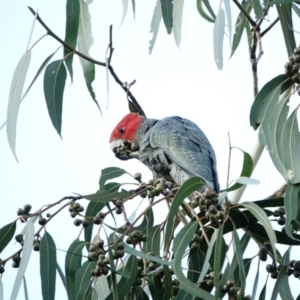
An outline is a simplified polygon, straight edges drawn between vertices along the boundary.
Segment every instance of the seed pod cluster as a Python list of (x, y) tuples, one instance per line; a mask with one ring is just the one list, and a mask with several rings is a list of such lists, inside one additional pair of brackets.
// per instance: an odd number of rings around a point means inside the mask
[[(230, 300), (231, 299), (238, 299), (240, 297), (241, 289), (240, 287), (236, 286), (236, 284), (234, 280), (233, 279), (229, 279), (223, 287), (224, 291), (228, 294)], [(241, 298), (244, 300), (251, 300), (251, 296), (245, 296)]]
[(123, 200), (122, 199), (114, 198), (112, 201), (115, 206), (115, 210), (116, 214), (122, 214), (124, 209), (123, 202)]
[(278, 276), (278, 270), (279, 272), (281, 265), (280, 267), (276, 267), (276, 265), (274, 264), (267, 264), (266, 267), (266, 271), (271, 274), (270, 277), (274, 279), (276, 279)]
[(69, 209), (68, 209), (70, 213), (70, 216), (73, 218), (75, 218), (79, 213), (84, 211), (84, 207), (79, 204), (80, 203), (74, 202), (70, 202)]
[(198, 197), (194, 197), (192, 201), (191, 202), (191, 206), (194, 208), (198, 206), (199, 206), (200, 210), (210, 209), (208, 208), (213, 205), (216, 206), (218, 203), (218, 196), (212, 189), (208, 188), (207, 188), (205, 192), (200, 196)]
[(286, 212), (284, 207), (280, 207), (273, 212), (273, 216), (278, 217), (280, 217), (277, 219), (277, 223), (282, 226), (285, 225), (286, 220), (285, 216)]
[(125, 254), (124, 249), (125, 248), (123, 242), (120, 242), (114, 246), (113, 249), (113, 258), (116, 259), (122, 258), (124, 255)]
[[(300, 64), (300, 47), (296, 47), (294, 50), (294, 54), (289, 58), (289, 63), (288, 61), (285, 65), (285, 72), (288, 76), (292, 77), (293, 83), (294, 81), (297, 85), (298, 84), (300, 83), (300, 76), (299, 72)], [(297, 88), (298, 92), (299, 90), (299, 85)], [(299, 95), (299, 92), (298, 93)]]
[(299, 260), (295, 261), (297, 260), (291, 260), (289, 263), (289, 267), (286, 271), (286, 274), (289, 276), (293, 274), (294, 277), (296, 278), (300, 278), (300, 262)]
[(142, 242), (146, 242), (147, 240), (147, 235), (143, 234), (143, 232), (141, 231), (135, 230), (133, 231), (132, 231), (126, 239), (127, 240), (125, 240), (127, 244), (132, 244), (134, 246)]
[(14, 268), (18, 268), (20, 264), (21, 258), (21, 257), (19, 253), (16, 253), (12, 258), (12, 267)]
[(196, 232), (193, 236), (193, 237), (191, 241), (190, 248), (194, 250), (198, 250), (196, 251), (200, 250), (200, 244), (203, 238), (198, 234)]
[(19, 243), (21, 244), (22, 247), (24, 243), (24, 238), (22, 234), (18, 234), (15, 236), (15, 240)]
[(138, 172), (134, 174), (133, 177), (133, 178), (139, 182), (141, 182), (142, 176), (143, 175), (139, 172)]
[(143, 259), (138, 259), (137, 264), (138, 262), (137, 275), (136, 279), (135, 284), (139, 286), (142, 284), (142, 278), (146, 276), (145, 275), (143, 269), (144, 265), (143, 263)]
[(172, 292), (171, 294), (173, 297), (177, 295), (180, 289), (180, 284), (178, 280), (176, 279), (175, 278), (172, 282)]
[(26, 204), (22, 207), (24, 208), (19, 208), (17, 211), (17, 215), (20, 216), (24, 217), (20, 220), (23, 222), (27, 220), (26, 215), (28, 215), (32, 207), (30, 204)]
[(100, 225), (103, 221), (106, 215), (102, 212), (100, 210), (100, 213), (99, 211), (93, 219), (93, 223), (96, 225)]
[(109, 271), (108, 265), (109, 261), (105, 256), (106, 251), (104, 249), (104, 242), (103, 240), (102, 240), (95, 245), (89, 248), (88, 259), (90, 261), (96, 261), (96, 268), (91, 271), (91, 275), (97, 277), (101, 276), (102, 275), (107, 275)]
[(109, 264), (109, 260), (105, 257), (105, 252), (106, 252), (103, 247), (104, 245), (104, 241), (99, 241), (96, 245), (92, 246), (89, 248), (88, 259), (90, 261), (96, 261), (96, 268), (91, 271), (91, 275), (97, 277), (101, 276), (103, 273), (103, 275), (107, 275), (109, 270), (107, 265)]
[(266, 261), (267, 259), (268, 253), (271, 248), (271, 244), (269, 242), (265, 242), (261, 245), (260, 246), (259, 250), (258, 255), (261, 261)]
[(38, 220), (39, 225), (43, 225), (42, 226), (46, 225), (47, 221), (46, 217), (45, 219), (41, 214), (39, 217), (39, 222)]
[(217, 228), (224, 222), (225, 216), (224, 212), (220, 210), (219, 211), (215, 205), (210, 205), (205, 214), (205, 217), (210, 220), (210, 225), (216, 228)]
[(36, 239), (34, 239), (33, 246), (33, 250), (35, 251), (39, 251), (40, 249), (40, 240)]

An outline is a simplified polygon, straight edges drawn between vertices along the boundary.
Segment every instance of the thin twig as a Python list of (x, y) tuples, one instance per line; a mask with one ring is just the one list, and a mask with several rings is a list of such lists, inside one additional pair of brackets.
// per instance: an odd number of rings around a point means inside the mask
[(264, 29), (260, 35), (262, 38), (275, 24), (279, 21), (279, 17), (277, 17), (265, 30)]
[(228, 166), (227, 171), (227, 182), (226, 186), (228, 189), (229, 183), (230, 167), (231, 163), (231, 153), (232, 149), (231, 144), (230, 135), (228, 132), (228, 136), (229, 150)]
[(233, 0), (233, 1), (237, 6), (239, 9), (244, 15), (248, 20), (250, 24), (254, 27), (256, 27), (256, 23), (247, 12), (244, 8), (237, 0)]
[(113, 46), (112, 37), (112, 33), (113, 25), (110, 25), (109, 38), (109, 47), (110, 51), (108, 61), (109, 65), (111, 62), (111, 60), (114, 49)]
[[(55, 39), (64, 46), (64, 47), (69, 49), (70, 51), (88, 61), (94, 64), (106, 67), (106, 63), (104, 62), (98, 61), (88, 56), (87, 56), (80, 52), (75, 49), (66, 43), (55, 34), (42, 20), (38, 14), (30, 7), (28, 7), (31, 12), (33, 15), (37, 15), (37, 19), (42, 26), (46, 29), (47, 33)], [(145, 114), (143, 110), (135, 98), (130, 91), (128, 91), (127, 87), (123, 86), (123, 82), (119, 79), (114, 70), (112, 66), (109, 64), (108, 68), (111, 74), (115, 80), (123, 89), (128, 95), (133, 103), (138, 107), (140, 112), (145, 116)]]

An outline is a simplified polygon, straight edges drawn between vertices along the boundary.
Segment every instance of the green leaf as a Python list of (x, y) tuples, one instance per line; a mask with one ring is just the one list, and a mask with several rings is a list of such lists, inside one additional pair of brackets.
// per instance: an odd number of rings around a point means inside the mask
[(130, 255), (137, 256), (135, 257), (140, 257), (147, 260), (151, 261), (156, 262), (163, 265), (170, 266), (172, 263), (168, 261), (161, 259), (158, 257), (151, 255), (149, 255), (143, 252), (137, 250), (129, 246), (125, 243), (124, 244), (124, 251)]
[(15, 279), (10, 299), (16, 299), (21, 285), (23, 280), (24, 275), (32, 253), (33, 249), (32, 245), (33, 245), (35, 230), (34, 225), (32, 222), (28, 221), (25, 226), (24, 235), (24, 241), (22, 254), (22, 258)]
[[(91, 26), (91, 19), (87, 3), (83, 0), (79, 0), (80, 8), (79, 26), (78, 31), (78, 51), (90, 57), (89, 52), (90, 48), (93, 44), (93, 40)], [(97, 101), (95, 93), (92, 86), (92, 83), (95, 79), (95, 65), (92, 63), (80, 57), (80, 61), (83, 71), (84, 77), (86, 82), (87, 88), (93, 100), (101, 112), (101, 110)]]
[(243, 296), (245, 291), (246, 285), (246, 273), (243, 258), (243, 254), (244, 250), (242, 248), (241, 241), (240, 241), (237, 233), (235, 228), (234, 227), (233, 236), (233, 241), (235, 257), (237, 258), (237, 260), (239, 268), (239, 277), (241, 285), (240, 286), (241, 288), (240, 295), (238, 299), (242, 299)]
[(133, 295), (136, 297), (132, 299), (139, 300), (149, 300), (149, 298), (145, 291), (144, 291), (142, 287), (138, 286), (134, 286), (132, 290), (132, 295)]
[[(277, 89), (277, 93), (274, 95), (274, 99), (268, 107), (268, 111), (265, 115), (261, 128), (260, 133), (263, 137), (262, 139), (266, 146), (273, 162), (276, 167), (286, 180), (288, 180), (287, 175), (286, 169), (283, 162), (284, 158), (286, 155), (286, 151), (282, 149), (282, 140), (284, 132), (284, 128), (287, 122), (287, 117), (289, 109), (287, 104), (292, 87), (292, 83), (291, 80), (283, 83), (281, 90), (285, 90), (284, 94), (280, 95), (279, 89)], [(288, 89), (284, 88), (288, 85)], [(275, 100), (278, 99), (278, 101)]]
[(225, 9), (227, 20), (228, 34), (229, 40), (229, 44), (231, 48), (232, 32), (232, 16), (231, 11), (230, 2), (231, 1), (227, 0), (222, 1), (224, 2)]
[(244, 185), (257, 185), (261, 182), (259, 180), (252, 178), (242, 176), (240, 177), (237, 179), (236, 178), (236, 182)]
[(178, 292), (178, 293), (175, 299), (176, 300), (192, 300), (194, 299), (193, 295), (192, 295), (186, 291), (182, 289)]
[[(138, 266), (137, 263), (137, 258), (134, 256), (130, 256), (126, 264), (126, 268), (130, 275), (128, 278), (124, 277), (123, 276), (117, 284), (117, 288), (118, 294), (119, 299), (125, 299), (126, 296), (130, 290), (133, 283), (135, 282), (137, 273)], [(113, 300), (113, 294), (111, 294), (105, 299), (108, 300)]]
[[(278, 284), (279, 284), (279, 292), (281, 299), (292, 300), (294, 299), (293, 295), (292, 295), (290, 287), (289, 282), (288, 276), (286, 276), (286, 272), (284, 277), (283, 273), (282, 275), (283, 275), (281, 279)], [(286, 265), (282, 267), (286, 270), (285, 271), (289, 268), (290, 257), (291, 247), (289, 247), (286, 251), (283, 257), (283, 264)], [(276, 285), (278, 278), (277, 279), (275, 285)]]
[(279, 198), (271, 198), (262, 200), (254, 201), (254, 203), (258, 205), (258, 206), (262, 208), (269, 207), (275, 207), (284, 206), (283, 199), (283, 197)]
[(124, 190), (120, 191), (122, 192), (116, 192), (110, 193), (106, 191), (102, 191), (98, 193), (87, 195), (83, 195), (82, 197), (88, 200), (95, 202), (102, 203), (106, 203), (113, 200), (115, 198), (119, 199), (123, 199), (132, 195), (131, 193)]
[(220, 293), (223, 288), (219, 283), (220, 281), (220, 272), (222, 268), (224, 261), (226, 253), (226, 249), (225, 247), (226, 245), (223, 238), (223, 231), (224, 227), (223, 224), (219, 227), (221, 228), (216, 229), (217, 235), (216, 241), (214, 247), (213, 268), (215, 276), (214, 277), (214, 285), (216, 288), (215, 295), (216, 299), (220, 297)]
[(280, 94), (279, 95), (284, 92), (281, 88), (283, 83), (288, 79), (287, 75), (283, 74), (276, 77), (271, 80), (263, 86), (263, 87), (256, 96), (253, 104), (252, 105), (250, 113), (250, 125), (255, 129), (257, 129), (261, 123), (262, 123), (266, 113), (271, 101), (273, 100), (273, 101), (277, 102), (278, 98), (274, 100), (274, 95), (278, 89), (280, 90)]
[(213, 23), (215, 22), (214, 19), (213, 19), (209, 16), (208, 16), (204, 10), (202, 5), (203, 1), (204, 0), (197, 0), (197, 7), (198, 11), (201, 16), (202, 17), (206, 20)]
[(99, 184), (100, 190), (103, 190), (106, 183), (106, 181), (122, 176), (124, 174), (128, 174), (126, 171), (120, 168), (116, 167), (108, 167), (110, 168), (106, 168), (102, 170), (101, 171), (101, 176), (100, 174)]
[(120, 26), (123, 24), (125, 17), (127, 13), (128, 7), (128, 0), (122, 0), (123, 8), (123, 12), (121, 24)]
[(132, 0), (132, 5), (134, 20), (135, 18), (135, 0)]
[(93, 261), (92, 262), (86, 261), (77, 271), (75, 277), (75, 298), (72, 298), (78, 300), (85, 299), (85, 297), (92, 283), (91, 278), (91, 271), (96, 268), (96, 263), (97, 262)]
[[(246, 27), (248, 23), (248, 21), (243, 13), (244, 12), (240, 12), (236, 21), (235, 28), (235, 32), (233, 38), (233, 40), (231, 50), (231, 56), (229, 57), (232, 57), (238, 47), (240, 43), (243, 32)], [(252, 7), (252, 6), (249, 1), (243, 0), (242, 3), (242, 5), (245, 10), (248, 14), (250, 14)]]
[(176, 44), (179, 48), (180, 45), (181, 39), (182, 18), (183, 9), (184, 1), (184, 0), (174, 0), (173, 9), (173, 22), (174, 20), (173, 29), (174, 36), (176, 43)]
[(165, 285), (164, 291), (164, 295), (162, 299), (163, 300), (167, 300), (171, 299), (172, 289), (172, 285), (173, 285), (171, 272), (168, 266), (164, 265), (163, 264), (164, 276), (164, 282), (165, 280), (164, 287)]
[(0, 229), (0, 253), (2, 252), (11, 240), (13, 237), (15, 233), (16, 227), (16, 222), (13, 222), (6, 225)]
[(264, 3), (262, 4), (267, 5), (282, 4), (286, 4), (291, 3), (296, 1), (294, 0), (273, 0), (269, 1), (264, 1)]
[(58, 60), (49, 64), (46, 68), (44, 76), (44, 92), (46, 100), (49, 115), (53, 125), (59, 135), (61, 136), (62, 115), (63, 97), (64, 90), (67, 73), (64, 65), (63, 60)]
[(40, 243), (40, 268), (41, 280), (43, 300), (50, 300), (55, 298), (56, 274), (56, 247), (53, 239), (49, 233), (46, 231)]
[(285, 174), (280, 173), (288, 180), (292, 183), (295, 184), (300, 182), (300, 171), (299, 167), (300, 161), (299, 150), (299, 146), (300, 132), (299, 134), (297, 115), (298, 110), (295, 110), (286, 121), (284, 125), (282, 131), (280, 147), (281, 146), (282, 161), (285, 169)]
[(298, 240), (293, 233), (293, 230), (299, 230), (300, 226), (300, 184), (295, 185), (288, 182), (287, 185), (286, 192), (285, 190), (284, 204), (286, 211), (286, 218), (285, 231), (286, 233), (291, 239), (300, 241), (298, 237)]
[(58, 273), (65, 288), (66, 288), (66, 281), (65, 276), (62, 269), (61, 268), (57, 261), (56, 262), (56, 269)]
[(248, 209), (257, 219), (264, 227), (268, 235), (270, 243), (272, 247), (275, 258), (276, 261), (276, 250), (275, 243), (277, 242), (276, 240), (276, 236), (273, 228), (270, 222), (266, 213), (260, 207), (255, 204), (251, 202), (244, 202), (240, 205)]
[[(65, 43), (72, 47), (74, 49), (76, 49), (77, 40), (79, 24), (79, 17), (80, 13), (79, 6), (79, 0), (67, 0), (66, 7), (66, 19), (65, 40), (64, 38)], [(72, 66), (73, 58), (73, 54), (69, 54), (72, 52), (66, 47), (64, 47), (64, 56), (68, 56), (65, 59), (65, 63), (68, 70), (71, 78), (71, 82), (73, 82), (73, 70)]]
[(68, 295), (68, 299), (71, 300), (76, 299), (76, 297), (75, 276), (77, 271), (81, 266), (82, 254), (82, 250), (84, 246), (86, 243), (82, 241), (75, 240), (69, 247), (66, 255), (65, 264), (66, 287), (66, 290)]
[(173, 26), (173, 1), (171, 0), (160, 0), (161, 6), (162, 15), (165, 26), (168, 34), (171, 34)]
[(23, 89), (26, 76), (30, 61), (31, 57), (31, 50), (27, 50), (18, 63), (14, 72), (13, 77), (10, 88), (8, 105), (7, 112), (7, 136), (10, 148), (17, 161), (18, 161), (16, 153), (16, 140), (17, 120), (19, 109), (20, 101)]
[(262, 290), (261, 291), (259, 298), (259, 300), (265, 300), (266, 294), (267, 282), (266, 282)]
[[(92, 202), (91, 200), (88, 205), (85, 214), (86, 217), (95, 217), (97, 213), (101, 211), (105, 205), (102, 203)], [(89, 250), (91, 240), (92, 236), (93, 226), (94, 228), (94, 223), (92, 222), (90, 222), (89, 226), (85, 227), (84, 228), (84, 237), (86, 244), (87, 250)]]
[[(38, 70), (36, 74), (30, 84), (26, 90), (23, 94), (20, 100), (20, 104), (22, 103), (26, 96), (29, 91), (38, 77), (46, 66), (51, 59), (58, 50), (57, 48), (57, 50), (46, 58)], [(7, 121), (6, 121), (0, 126), (0, 130), (6, 125)]]
[(276, 6), (278, 13), (283, 34), (285, 40), (285, 44), (287, 49), (287, 54), (289, 58), (293, 53), (294, 49), (296, 48), (296, 44), (294, 34), (294, 29), (293, 25), (291, 8), (291, 4), (283, 4), (281, 5), (277, 4)]
[(157, 225), (153, 227), (148, 229), (150, 231), (147, 233), (148, 239), (147, 237), (147, 242), (144, 243), (143, 248), (146, 253), (152, 252), (156, 255), (159, 256), (160, 254), (160, 245), (161, 229), (160, 225)]
[(205, 257), (204, 252), (197, 249), (191, 248), (190, 252), (189, 253), (189, 263), (188, 268), (187, 277), (190, 281), (195, 283), (197, 282), (203, 266), (204, 265)]
[(107, 278), (105, 275), (101, 275), (101, 276), (97, 278), (94, 282), (95, 282), (96, 299), (95, 300), (101, 299), (105, 299), (110, 293), (110, 290)]
[[(243, 165), (240, 177), (250, 177), (252, 173), (253, 169), (253, 161), (251, 156), (246, 152), (237, 147), (233, 147), (233, 149), (237, 149), (243, 152), (244, 157), (243, 161)], [(234, 185), (222, 191), (227, 191), (227, 192), (235, 190), (243, 186), (243, 184), (236, 182)]]
[(260, 3), (260, 0), (252, 0), (252, 3), (254, 11), (256, 18), (256, 19), (260, 19), (264, 17), (264, 13), (262, 7)]
[[(208, 271), (210, 267), (210, 260), (214, 260), (213, 259), (212, 255), (215, 243), (217, 237), (218, 231), (213, 230), (211, 229), (210, 231), (212, 232), (213, 231), (213, 233), (211, 236), (210, 240), (209, 245), (205, 253), (205, 260), (203, 265), (202, 268), (198, 282), (202, 282)], [(205, 233), (208, 234), (208, 231)]]
[(172, 203), (167, 220), (167, 223), (165, 231), (164, 248), (166, 250), (168, 246), (171, 241), (172, 237), (172, 232), (174, 224), (174, 219), (177, 213), (180, 206), (187, 196), (191, 195), (194, 191), (201, 189), (200, 188), (206, 184), (204, 180), (202, 178), (198, 177), (191, 177), (183, 183), (183, 184), (177, 192)]
[(292, 3), (292, 8), (297, 15), (299, 19), (300, 17), (300, 10), (296, 4), (294, 3)]
[[(240, 273), (239, 267), (240, 269), (239, 264), (241, 259), (240, 254), (242, 257), (244, 253), (248, 246), (248, 244), (250, 240), (250, 235), (246, 233), (242, 236), (242, 237), (239, 243), (239, 246), (241, 250), (241, 253), (237, 253), (235, 252), (232, 260), (231, 267), (231, 275), (228, 277), (232, 278), (234, 276), (234, 279), (237, 283), (239, 276), (239, 271)], [(236, 227), (234, 225), (233, 230), (234, 231), (236, 231)], [(234, 275), (238, 274), (238, 276), (236, 276)], [(238, 256), (239, 254), (239, 258)]]
[(150, 27), (150, 33), (153, 33), (152, 39), (149, 42), (149, 54), (151, 54), (157, 38), (159, 27), (162, 17), (162, 13), (160, 0), (157, 0), (155, 8), (153, 14)]
[(173, 269), (176, 276), (180, 283), (180, 287), (191, 294), (198, 297), (208, 300), (212, 300), (217, 299), (209, 293), (200, 288), (195, 284), (186, 278), (183, 272), (181, 264), (185, 251), (189, 244), (198, 225), (198, 222), (191, 222), (181, 229), (181, 230), (176, 236), (174, 240), (173, 250), (174, 256), (174, 260)]
[[(253, 223), (255, 224), (250, 224), (249, 229), (249, 233), (251, 233), (251, 236), (255, 236), (258, 241), (263, 242), (267, 240), (268, 240), (268, 236), (264, 228), (261, 224)], [(300, 235), (297, 235), (298, 239), (293, 238), (293, 239), (289, 237), (286, 233), (279, 231), (275, 231), (276, 236), (278, 245), (279, 244), (288, 245), (300, 245)]]
[(214, 54), (214, 58), (219, 71), (223, 69), (223, 42), (224, 38), (225, 20), (225, 13), (222, 7), (220, 7), (216, 18), (215, 21), (213, 33)]
[(148, 278), (149, 289), (151, 294), (151, 298), (154, 300), (161, 300), (164, 294), (164, 291), (161, 280), (157, 277), (155, 273), (153, 273), (148, 276), (149, 280)]
[(216, 18), (216, 16), (210, 4), (210, 0), (203, 0), (203, 3), (213, 19), (215, 20)]

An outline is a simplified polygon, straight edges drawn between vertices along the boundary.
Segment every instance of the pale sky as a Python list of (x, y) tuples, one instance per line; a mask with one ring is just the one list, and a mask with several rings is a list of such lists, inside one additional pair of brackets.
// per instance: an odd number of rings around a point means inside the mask
[[(130, 3), (124, 23), (120, 26), (122, 18), (122, 1), (95, 1), (90, 5), (94, 42), (90, 55), (96, 59), (104, 62), (110, 24), (114, 24), (113, 41), (115, 49), (111, 63), (120, 79), (128, 82), (137, 81), (131, 90), (149, 117), (158, 119), (174, 115), (178, 115), (192, 120), (206, 133), (216, 152), (221, 189), (225, 188), (228, 162), (228, 132), (231, 139), (231, 144), (250, 153), (258, 135), (249, 125), (249, 111), (253, 100), (252, 75), (245, 35), (234, 57), (229, 60), (230, 51), (228, 37), (224, 38), (224, 70), (218, 71), (213, 58), (212, 24), (202, 19), (195, 8), (195, 1), (186, 1), (183, 16), (182, 39), (180, 50), (176, 45), (173, 36), (168, 36), (162, 23), (152, 55), (148, 55), (148, 43), (152, 36), (149, 31), (153, 11), (156, 1), (136, 3), (136, 19), (134, 20)], [(43, 74), (38, 79), (20, 107), (17, 129), (17, 153), (20, 164), (15, 161), (8, 144), (5, 129), (0, 132), (0, 191), (3, 205), (0, 213), (1, 227), (15, 220), (17, 209), (27, 203), (31, 204), (34, 211), (46, 204), (52, 203), (74, 192), (81, 194), (95, 193), (101, 169), (111, 166), (123, 168), (132, 174), (140, 170), (145, 180), (151, 179), (151, 173), (138, 161), (118, 161), (110, 150), (108, 140), (112, 129), (128, 111), (125, 92), (115, 83), (113, 77), (109, 78), (109, 102), (107, 107), (105, 68), (97, 66), (94, 87), (102, 112), (102, 118), (86, 88), (78, 58), (74, 57), (74, 83), (68, 76), (64, 96), (62, 131), (62, 141), (53, 127), (47, 111), (43, 90)], [(1, 52), (0, 125), (5, 121), (10, 84), (16, 64), (25, 52), (33, 18), (27, 6), (39, 11), (41, 18), (59, 37), (64, 38), (65, 6), (63, 1), (2, 1), (0, 3)], [(274, 77), (283, 73), (287, 56), (279, 23), (274, 30), (268, 33), (261, 43), (264, 53), (258, 67), (259, 88)], [(281, 186), (283, 179), (273, 166), (266, 150), (252, 177), (260, 181), (260, 185), (248, 187), (242, 201), (263, 199)], [(54, 237), (57, 248), (66, 250), (79, 232), (66, 210), (47, 226), (47, 230)], [(34, 47), (25, 87), (29, 84), (45, 58), (57, 49), (59, 44), (50, 37), (45, 37)], [(40, 299), (38, 253), (33, 253), (26, 274), (30, 299)], [(5, 299), (9, 299), (16, 271), (9, 262), (3, 277)], [(241, 167), (241, 156), (236, 149), (233, 154), (231, 180), (238, 178)], [(31, 45), (46, 32), (38, 22), (35, 27)], [(19, 248), (15, 244), (1, 254), (4, 259)], [(57, 298), (66, 299), (61, 283), (58, 278)], [(63, 269), (65, 253), (58, 251), (58, 256)], [(62, 49), (52, 59), (62, 59)], [(21, 232), (23, 225), (18, 224), (17, 233)], [(22, 289), (17, 299), (23, 299)], [(237, 16), (233, 12), (233, 25)], [(254, 246), (251, 253), (259, 250)], [(275, 19), (272, 12), (269, 20)], [(128, 182), (130, 178), (124, 178), (124, 182)], [(296, 35), (296, 44), (300, 39)], [(89, 203), (84, 200), (80, 203)]]

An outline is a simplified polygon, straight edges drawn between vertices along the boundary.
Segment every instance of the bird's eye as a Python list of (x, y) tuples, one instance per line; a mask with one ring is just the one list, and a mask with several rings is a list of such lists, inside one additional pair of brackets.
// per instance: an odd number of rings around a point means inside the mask
[(119, 132), (122, 134), (126, 133), (125, 132), (125, 128), (124, 127), (120, 127), (122, 128), (119, 128)]

